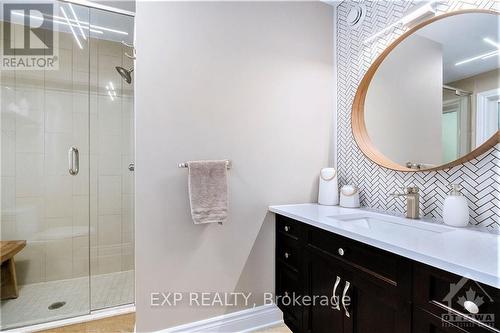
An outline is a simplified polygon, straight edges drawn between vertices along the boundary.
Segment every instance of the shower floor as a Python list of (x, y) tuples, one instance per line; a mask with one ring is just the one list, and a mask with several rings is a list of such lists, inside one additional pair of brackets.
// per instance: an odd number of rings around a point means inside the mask
[[(89, 277), (72, 279), (55, 281), (23, 285), (19, 287), (19, 297), (16, 299), (1, 301), (0, 310), (0, 329), (5, 329), (34, 324), (87, 314), (89, 313)], [(92, 300), (90, 310), (96, 310), (134, 302), (134, 270), (91, 276)], [(57, 302), (65, 302), (64, 306), (51, 310), (47, 309), (50, 305)]]

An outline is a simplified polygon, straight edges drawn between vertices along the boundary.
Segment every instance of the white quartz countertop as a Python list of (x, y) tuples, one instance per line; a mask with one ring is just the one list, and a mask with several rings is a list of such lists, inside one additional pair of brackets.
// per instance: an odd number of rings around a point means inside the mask
[[(455, 228), (441, 224), (395, 217), (362, 209), (346, 208), (335, 206), (324, 206), (316, 204), (298, 204), (290, 205), (269, 206), (270, 211), (363, 243), (385, 250), (422, 263), (478, 281), (493, 287), (500, 288), (500, 235), (492, 233), (476, 231), (469, 228)], [(365, 223), (349, 223), (340, 217), (348, 214), (368, 214), (373, 217), (378, 217), (395, 220), (397, 223), (390, 223), (382, 222), (378, 225)]]

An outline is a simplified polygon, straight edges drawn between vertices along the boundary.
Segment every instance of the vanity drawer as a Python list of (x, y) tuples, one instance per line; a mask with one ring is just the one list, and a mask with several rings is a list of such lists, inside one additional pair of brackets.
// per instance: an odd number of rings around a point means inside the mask
[[(449, 321), (469, 332), (500, 332), (500, 290), (454, 274), (447, 272), (422, 264), (414, 263), (414, 301), (417, 307), (424, 309), (438, 318)], [(467, 301), (467, 304), (463, 305), (463, 300)]]
[(297, 272), (299, 269), (299, 262), (300, 254), (299, 243), (295, 240), (290, 238), (285, 235), (282, 235), (278, 233), (276, 237), (276, 260), (288, 266)]
[(332, 233), (315, 227), (310, 227), (307, 233), (307, 238), (308, 247), (324, 252), (338, 259), (356, 269), (370, 276), (372, 281), (386, 287), (388, 286), (398, 290), (399, 294), (408, 299), (411, 295), (411, 262), (405, 258), (341, 236)]
[(450, 322), (444, 321), (440, 318), (421, 309), (418, 308), (413, 311), (413, 333), (468, 333), (464, 328), (461, 328)]
[(284, 216), (280, 215), (276, 215), (276, 229), (279, 234), (282, 234), (287, 236), (293, 239), (298, 240), (300, 235), (301, 224), (298, 222), (294, 220)]
[(294, 326), (300, 326), (300, 322), (302, 314), (302, 310), (300, 306), (293, 304), (293, 297), (297, 295), (301, 295), (301, 291), (299, 278), (299, 274), (290, 269), (285, 265), (278, 263), (276, 266), (276, 300), (278, 307), (284, 312), (285, 321), (291, 321)]

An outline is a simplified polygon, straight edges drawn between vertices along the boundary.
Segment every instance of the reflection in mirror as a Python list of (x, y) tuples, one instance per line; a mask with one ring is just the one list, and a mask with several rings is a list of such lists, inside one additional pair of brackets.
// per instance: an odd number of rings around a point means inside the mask
[(383, 61), (374, 76), (368, 88), (364, 109), (366, 129), (374, 147), (387, 158), (403, 167), (418, 169), (433, 168), (456, 160), (466, 155), (495, 135), (500, 127), (499, 115), (500, 111), (500, 17), (493, 13), (465, 13), (444, 18), (427, 25), (413, 33), (393, 49)]

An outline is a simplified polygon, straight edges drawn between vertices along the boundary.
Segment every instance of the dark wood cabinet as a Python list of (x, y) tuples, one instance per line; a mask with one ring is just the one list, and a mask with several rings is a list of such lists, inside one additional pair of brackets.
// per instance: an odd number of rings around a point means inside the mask
[[(485, 318), (472, 316), (456, 299), (443, 304), (456, 283), (465, 296), (469, 286), (480, 294), (475, 295), (483, 298), (478, 303), (481, 314), (489, 314), (500, 316), (500, 290), (465, 279), (453, 274), (412, 261), (408, 259), (291, 219), (276, 214), (276, 289), (278, 305), (283, 312), (285, 322), (294, 332), (315, 333), (470, 333), (494, 332), (500, 333), (497, 322), (484, 324)], [(286, 296), (290, 296), (288, 302), (295, 296), (299, 300), (298, 304), (285, 304)], [(450, 310), (444, 305), (450, 305)]]
[(349, 309), (350, 317), (346, 318), (346, 322), (344, 332), (349, 333), (362, 333), (366, 332), (375, 333), (407, 333), (411, 332), (411, 303), (409, 299), (395, 295), (385, 288), (383, 288), (372, 282), (370, 276), (365, 275), (360, 273), (355, 270), (349, 270), (345, 276), (346, 280), (350, 282), (348, 293), (352, 304)]
[(346, 316), (340, 300), (342, 291), (345, 286), (346, 281), (342, 280), (343, 272), (340, 266), (331, 261), (320, 256), (307, 255), (306, 260), (306, 272), (307, 287), (305, 291), (306, 295), (311, 297), (313, 303), (305, 308), (304, 317), (307, 321), (304, 326), (305, 330), (309, 332), (321, 333), (344, 332), (344, 319)]
[[(415, 309), (428, 314), (426, 318), (433, 318), (433, 325), (438, 325), (440, 321), (444, 324), (440, 327), (447, 327), (450, 332), (466, 332), (477, 333), (500, 332), (500, 320), (494, 317), (500, 316), (500, 294), (499, 290), (467, 278), (419, 263), (414, 263), (414, 294), (413, 298)], [(425, 332), (420, 327), (416, 332)], [(465, 302), (469, 302), (469, 306), (465, 306)]]

